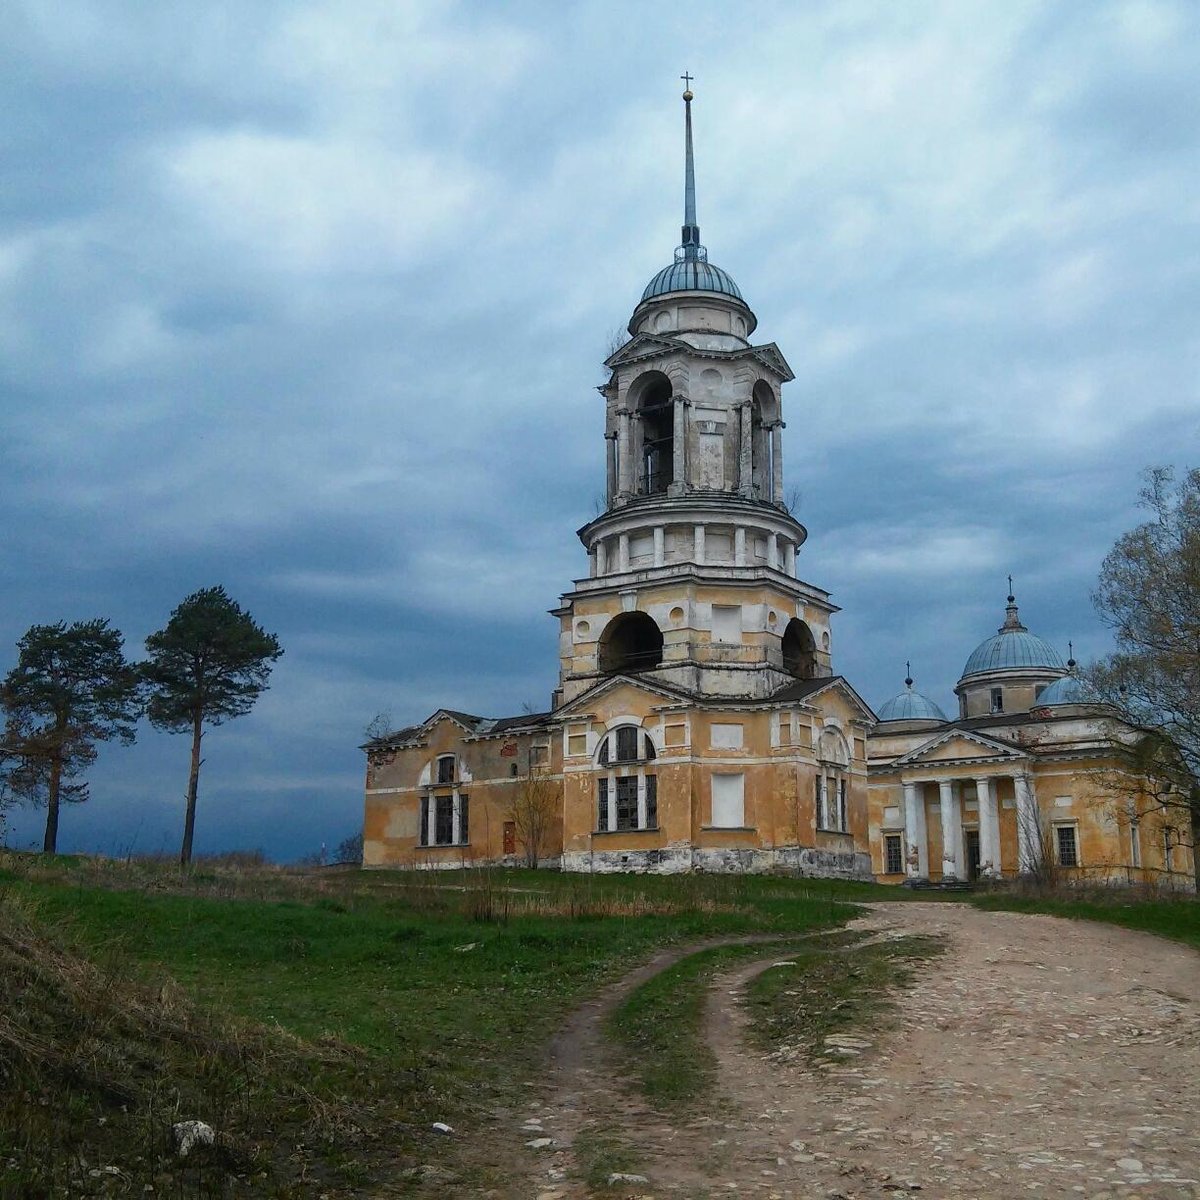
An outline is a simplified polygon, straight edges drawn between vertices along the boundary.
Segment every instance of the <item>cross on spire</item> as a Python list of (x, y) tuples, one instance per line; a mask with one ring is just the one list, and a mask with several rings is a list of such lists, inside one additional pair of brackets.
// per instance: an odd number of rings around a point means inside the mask
[(693, 80), (694, 77), (690, 76), (690, 74), (686, 72), (680, 77), (685, 83), (685, 89), (690, 91), (690, 84)]

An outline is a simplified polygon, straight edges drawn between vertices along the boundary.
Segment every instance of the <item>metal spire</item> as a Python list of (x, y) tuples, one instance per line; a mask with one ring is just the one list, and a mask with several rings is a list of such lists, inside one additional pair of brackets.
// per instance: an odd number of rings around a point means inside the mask
[(681, 236), (681, 244), (685, 258), (693, 260), (699, 257), (700, 237), (696, 216), (694, 161), (691, 107), (693, 96), (690, 86), (693, 77), (686, 73), (681, 77), (685, 83), (683, 98), (685, 105), (686, 150), (685, 165), (685, 213)]
[(906, 660), (906, 673), (905, 684), (907, 689), (911, 690), (914, 682), (912, 675), (910, 662)]

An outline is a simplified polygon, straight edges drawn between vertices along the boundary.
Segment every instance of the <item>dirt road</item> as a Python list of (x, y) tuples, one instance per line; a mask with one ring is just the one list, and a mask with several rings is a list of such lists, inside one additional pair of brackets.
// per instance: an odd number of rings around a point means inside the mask
[(605, 999), (589, 1007), (570, 1053), (554, 1069), (551, 1101), (530, 1109), (519, 1136), (531, 1142), (528, 1196), (564, 1200), (590, 1194), (578, 1177), (583, 1141), (606, 1129), (642, 1157), (632, 1179), (605, 1194), (626, 1196), (893, 1197), (1182, 1197), (1200, 1197), (1200, 954), (1186, 947), (1109, 926), (1037, 916), (982, 912), (964, 905), (906, 903), (875, 906), (853, 926), (878, 937), (916, 933), (944, 938), (946, 953), (917, 967), (917, 983), (898, 997), (898, 1011), (889, 1031), (854, 1030), (868, 1045), (847, 1047), (840, 1060), (814, 1067), (803, 1055), (790, 1062), (749, 1046), (741, 987), (774, 958), (740, 966), (713, 982), (705, 1029), (721, 1068), (713, 1115), (677, 1125), (648, 1109), (624, 1082), (595, 1026), (610, 1006)]

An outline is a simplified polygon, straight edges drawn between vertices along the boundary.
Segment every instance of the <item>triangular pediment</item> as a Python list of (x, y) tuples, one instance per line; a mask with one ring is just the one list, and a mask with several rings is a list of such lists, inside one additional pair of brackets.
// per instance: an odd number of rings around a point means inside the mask
[(842, 675), (801, 681), (786, 686), (769, 697), (770, 702), (779, 704), (797, 703), (820, 708), (819, 698), (832, 692), (838, 693), (851, 711), (847, 715), (849, 719), (875, 723), (878, 719), (867, 703)]
[(567, 717), (585, 712), (600, 699), (623, 688), (631, 688), (651, 695), (664, 703), (677, 703), (681, 701), (694, 701), (695, 697), (687, 691), (643, 675), (624, 675), (618, 674), (602, 680), (554, 711), (553, 718)]
[(681, 349), (690, 351), (691, 348), (671, 338), (651, 334), (639, 333), (632, 338), (606, 359), (604, 365), (611, 369), (633, 362), (660, 356), (667, 353), (678, 353)]
[(899, 758), (895, 765), (950, 763), (967, 761), (974, 762), (1021, 760), (1027, 756), (1020, 749), (977, 733), (959, 730), (949, 730), (938, 735)]
[(789, 382), (795, 378), (794, 374), (786, 360), (776, 344), (772, 343), (752, 347), (752, 353), (755, 358), (770, 370), (779, 376), (783, 382)]

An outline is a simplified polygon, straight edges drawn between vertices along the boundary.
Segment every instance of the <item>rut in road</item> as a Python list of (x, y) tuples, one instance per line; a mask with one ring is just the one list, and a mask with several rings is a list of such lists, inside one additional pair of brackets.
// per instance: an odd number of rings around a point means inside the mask
[(580, 1011), (560, 1036), (549, 1101), (528, 1114), (540, 1123), (520, 1130), (522, 1139), (552, 1138), (552, 1148), (529, 1152), (532, 1184), (512, 1194), (566, 1200), (590, 1194), (577, 1173), (576, 1141), (603, 1131), (637, 1150), (646, 1179), (605, 1194), (644, 1196), (876, 1197), (918, 1194), (929, 1197), (1200, 1197), (1200, 1128), (1194, 1102), (1200, 1094), (1200, 955), (1188, 948), (1128, 930), (1043, 916), (984, 912), (956, 904), (877, 904), (849, 927), (873, 938), (919, 934), (944, 939), (946, 953), (916, 967), (916, 984), (898, 995), (896, 1012), (886, 1031), (859, 1030), (873, 1045), (849, 1061), (817, 1065), (772, 1057), (749, 1041), (741, 992), (747, 980), (779, 956), (742, 963), (716, 977), (710, 990), (704, 1034), (720, 1066), (716, 1094), (704, 1115), (680, 1122), (652, 1110), (622, 1078), (619, 1058), (603, 1039), (601, 1022), (622, 996), (688, 951), (664, 954)]

